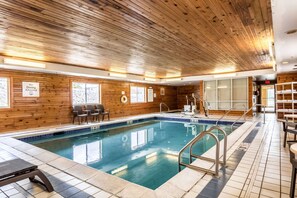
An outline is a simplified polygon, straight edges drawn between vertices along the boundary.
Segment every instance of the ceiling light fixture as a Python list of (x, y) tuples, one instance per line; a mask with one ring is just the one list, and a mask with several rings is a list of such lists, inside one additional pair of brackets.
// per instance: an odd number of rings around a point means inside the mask
[(114, 77), (126, 78), (128, 76), (126, 74), (120, 73), (115, 73), (111, 72), (110, 71), (109, 76)]
[(170, 79), (165, 79), (166, 82), (179, 81), (183, 80), (181, 79), (183, 78), (168, 78)]
[(286, 61), (283, 61), (282, 64), (288, 64), (290, 62)]
[(156, 79), (152, 78), (145, 77), (144, 80), (147, 81), (156, 81)]
[(23, 60), (10, 58), (4, 58), (3, 61), (4, 64), (12, 65), (17, 66), (33, 67), (40, 68), (45, 68), (46, 66), (46, 64), (44, 63), (32, 61)]
[(235, 73), (228, 73), (224, 74), (219, 74), (212, 76), (215, 78), (221, 78), (234, 77), (238, 74)]

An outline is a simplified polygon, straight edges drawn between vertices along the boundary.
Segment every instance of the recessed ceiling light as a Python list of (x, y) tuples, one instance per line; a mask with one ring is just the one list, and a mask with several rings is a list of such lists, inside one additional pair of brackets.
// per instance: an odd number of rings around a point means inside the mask
[(297, 32), (297, 29), (294, 29), (287, 31), (286, 34), (293, 34)]
[(282, 64), (288, 64), (290, 62), (286, 61), (283, 61)]
[(12, 65), (23, 66), (28, 67), (45, 68), (46, 66), (46, 64), (41, 62), (30, 61), (18, 59), (8, 58), (4, 58), (3, 63), (5, 64)]
[(144, 80), (149, 81), (156, 81), (156, 79), (155, 78), (151, 78), (145, 77)]
[(126, 74), (120, 73), (115, 73), (111, 72), (110, 71), (109, 76), (114, 77), (126, 78), (128, 76)]
[(217, 78), (223, 78), (230, 77), (234, 77), (238, 74), (234, 73), (227, 73), (225, 74), (217, 74), (212, 77)]
[(181, 79), (183, 78), (168, 78), (170, 79), (165, 79), (166, 82), (179, 81), (183, 80)]

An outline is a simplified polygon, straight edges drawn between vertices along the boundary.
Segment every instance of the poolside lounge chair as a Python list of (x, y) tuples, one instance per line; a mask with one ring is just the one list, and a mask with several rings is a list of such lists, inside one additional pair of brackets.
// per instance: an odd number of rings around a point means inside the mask
[(106, 114), (108, 116), (108, 120), (110, 120), (110, 115), (109, 111), (106, 110), (102, 104), (98, 104), (94, 106), (96, 106), (96, 111), (98, 111), (101, 116), (102, 114), (102, 121), (103, 121)]
[(86, 110), (88, 110), (89, 116), (91, 116), (93, 119), (94, 122), (96, 118), (97, 121), (99, 121), (99, 115), (100, 115), (98, 111), (96, 111), (95, 106), (96, 105), (87, 105)]
[[(9, 161), (1, 162), (0, 165), (0, 187), (3, 186), (28, 178), (31, 182), (38, 183), (45, 187), (48, 192), (52, 192), (54, 190), (50, 182), (44, 174), (39, 170), (37, 166), (25, 161), (21, 159), (14, 159)], [(35, 176), (38, 176), (41, 181), (35, 179)]]
[(286, 122), (284, 122), (284, 145), (282, 146), (286, 147), (287, 139), (287, 133), (291, 133), (294, 134), (294, 139), (296, 142), (297, 128), (297, 123), (289, 122), (287, 117)]
[(79, 122), (80, 125), (83, 117), (84, 118), (88, 124), (88, 113), (89, 111), (85, 109), (83, 105), (75, 105), (77, 106), (73, 106), (73, 125), (76, 117), (77, 117)]

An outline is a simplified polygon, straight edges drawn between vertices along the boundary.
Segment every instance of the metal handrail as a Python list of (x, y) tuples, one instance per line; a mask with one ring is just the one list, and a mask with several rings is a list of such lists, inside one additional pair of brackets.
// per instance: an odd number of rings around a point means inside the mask
[[(221, 163), (224, 165), (226, 165), (226, 161), (227, 141), (227, 135), (225, 131), (219, 127), (218, 126), (214, 126), (209, 129), (205, 131), (202, 131), (199, 135), (194, 138), (183, 147), (180, 151), (178, 157), (179, 171), (181, 171), (181, 165), (188, 167), (193, 169), (200, 170), (207, 172), (210, 172), (216, 175), (217, 176), (218, 175), (219, 167), (219, 163)], [(196, 155), (193, 154), (192, 149), (194, 144), (196, 143), (206, 135), (208, 134), (215, 140), (216, 146), (216, 155), (215, 159), (213, 159)], [(182, 157), (182, 153), (190, 146), (190, 163), (192, 163), (192, 157), (198, 158), (203, 160), (210, 161), (215, 163), (215, 171), (213, 171), (199, 167), (190, 164), (186, 164), (182, 162), (181, 161)], [(224, 144), (223, 159), (222, 163), (220, 160), (219, 162), (220, 144), (218, 137), (214, 134), (211, 132), (215, 129), (217, 129), (223, 134), (224, 138)]]
[[(217, 120), (216, 124), (217, 126), (220, 120), (221, 120), (228, 114), (233, 110), (234, 110), (234, 108), (230, 108), (226, 113)], [(245, 104), (243, 104), (244, 108), (246, 108)], [(235, 110), (236, 110), (236, 109), (235, 108)]]
[(258, 105), (256, 104), (254, 105), (249, 109), (246, 111), (237, 119), (232, 123), (231, 128), (233, 128), (234, 124), (235, 124), (244, 116), (256, 106)]
[(264, 108), (264, 118), (262, 119), (264, 119), (263, 123), (265, 124), (265, 117), (266, 111), (265, 113), (266, 106), (261, 104), (254, 104), (252, 107), (245, 112), (244, 111), (244, 115), (243, 113), (239, 118), (235, 120), (231, 126), (232, 129), (235, 123), (236, 124), (243, 116), (247, 116), (245, 115), (255, 107), (258, 106), (260, 106)]
[[(225, 165), (226, 165), (226, 160), (227, 144), (227, 134), (223, 129), (218, 126), (213, 126), (206, 131), (211, 132), (214, 130), (217, 130), (222, 133), (224, 141), (223, 159), (223, 160), (222, 164)], [(190, 156), (191, 156), (195, 157), (195, 156), (192, 151), (192, 149), (193, 145), (198, 141), (194, 142), (193, 143), (190, 147)], [(192, 162), (192, 160), (190, 157), (190, 162)], [(201, 158), (200, 156), (198, 157), (195, 158)]]
[(170, 107), (169, 109), (168, 105), (165, 104), (167, 103), (161, 102), (160, 105), (160, 114), (162, 111), (162, 105), (165, 105), (166, 106), (168, 110), (166, 111), (170, 111)]

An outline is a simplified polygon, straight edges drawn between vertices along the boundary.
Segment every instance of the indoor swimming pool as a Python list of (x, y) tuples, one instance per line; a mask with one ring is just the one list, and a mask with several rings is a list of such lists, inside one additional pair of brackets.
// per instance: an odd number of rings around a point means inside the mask
[[(27, 138), (21, 139), (24, 141), (62, 156), (77, 162), (122, 178), (131, 182), (153, 189), (157, 188), (173, 176), (178, 173), (178, 154), (181, 148), (201, 132), (211, 127), (214, 124), (207, 124), (157, 120), (152, 120), (130, 125), (92, 130), (88, 129), (81, 130), (77, 133), (65, 132), (61, 132), (39, 137)], [(213, 139), (206, 135), (202, 140), (197, 143), (194, 148), (195, 154), (202, 154), (214, 145)], [(225, 130), (227, 134), (231, 134), (231, 125), (219, 125)], [(183, 158), (186, 163), (189, 159)], [(220, 135), (218, 139), (223, 139)]]

